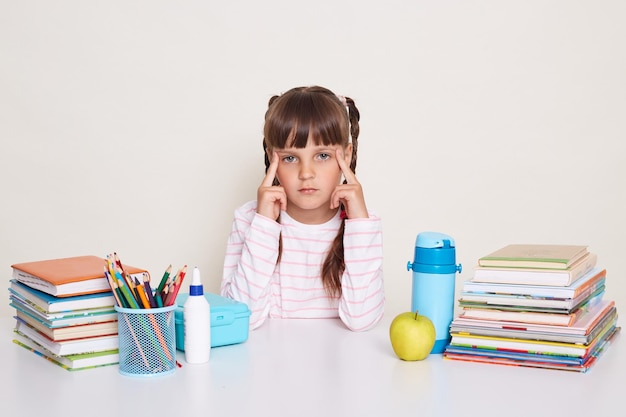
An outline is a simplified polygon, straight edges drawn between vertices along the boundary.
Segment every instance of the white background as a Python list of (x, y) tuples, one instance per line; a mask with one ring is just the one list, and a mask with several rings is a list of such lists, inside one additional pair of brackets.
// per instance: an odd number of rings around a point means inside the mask
[[(0, 209), (0, 267), (8, 287), (12, 263), (77, 255), (118, 253), (124, 263), (147, 268), (157, 281), (167, 266), (200, 266), (207, 290), (218, 292), (225, 246), (234, 208), (254, 198), (263, 175), (262, 126), (268, 98), (296, 86), (318, 84), (354, 99), (362, 114), (357, 174), (364, 187), (368, 206), (383, 218), (387, 312), (409, 310), (411, 275), (406, 269), (419, 231), (437, 231), (451, 235), (456, 241), (458, 262), (464, 266), (456, 284), (470, 277), (477, 258), (509, 243), (556, 243), (588, 245), (608, 272), (606, 296), (626, 308), (624, 240), (626, 232), (626, 25), (625, 1), (396, 1), (377, 2), (320, 0), (314, 2), (280, 1), (0, 1), (0, 183), (3, 199)], [(13, 314), (6, 301), (0, 312)]]

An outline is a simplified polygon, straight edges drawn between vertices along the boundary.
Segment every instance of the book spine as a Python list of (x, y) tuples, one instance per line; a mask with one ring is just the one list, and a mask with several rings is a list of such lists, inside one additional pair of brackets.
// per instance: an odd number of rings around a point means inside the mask
[(586, 274), (594, 268), (597, 262), (597, 255), (594, 253), (590, 253), (579, 262), (570, 267), (569, 276), (569, 282), (572, 283), (583, 277)]

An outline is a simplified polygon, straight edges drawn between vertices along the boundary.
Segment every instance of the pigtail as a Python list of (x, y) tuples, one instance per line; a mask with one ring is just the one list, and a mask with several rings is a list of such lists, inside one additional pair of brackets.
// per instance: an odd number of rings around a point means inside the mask
[(265, 138), (263, 141), (263, 151), (265, 163), (265, 172), (266, 174), (268, 170), (271, 162), (268, 155), (267, 150), (267, 144)]
[[(265, 166), (265, 172), (266, 174), (268, 170), (271, 163), (271, 161), (267, 151), (268, 146), (267, 143), (267, 138), (263, 137), (263, 150)], [(279, 98), (281, 96), (275, 95), (270, 98), (270, 99), (268, 103), (268, 108), (265, 115), (265, 119), (267, 120), (271, 107), (275, 100)], [(279, 185), (278, 179), (274, 178), (273, 183), (274, 186)]]
[[(345, 216), (341, 215), (342, 222), (337, 235), (332, 243), (322, 267), (321, 275), (325, 290), (329, 297), (340, 298), (342, 294), (341, 278), (345, 269), (344, 252), (344, 246), (343, 242), (345, 223)], [(343, 205), (341, 208), (343, 215)]]
[[(343, 206), (340, 206), (342, 223), (339, 228), (338, 233), (332, 244), (322, 267), (321, 274), (325, 289), (328, 295), (332, 297), (340, 298), (342, 294), (341, 278), (345, 269), (344, 244), (343, 242), (344, 238), (345, 222), (346, 218)], [(339, 98), (347, 108), (350, 135), (352, 144), (352, 156), (350, 168), (353, 172), (356, 172), (358, 141), (360, 130), (359, 123), (360, 117), (360, 113), (353, 100), (348, 97)]]
[(349, 97), (345, 97), (346, 104), (348, 111), (348, 117), (350, 133), (352, 144), (352, 157), (350, 167), (353, 172), (356, 173), (357, 156), (358, 144), (358, 139), (360, 131), (359, 123), (360, 117), (360, 113), (355, 104), (353, 99)]

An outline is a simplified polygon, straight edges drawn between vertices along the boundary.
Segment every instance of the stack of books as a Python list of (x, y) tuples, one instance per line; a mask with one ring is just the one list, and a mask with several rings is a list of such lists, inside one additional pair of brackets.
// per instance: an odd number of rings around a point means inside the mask
[[(11, 265), (13, 272), (9, 288), (10, 305), (16, 310), (14, 336), (15, 343), (56, 364), (67, 370), (78, 370), (116, 364), (119, 362), (117, 313), (114, 308), (115, 300), (104, 271), (106, 260), (95, 256), (79, 256), (22, 263)], [(142, 275), (148, 271), (134, 267), (124, 266), (132, 274)]]
[(585, 372), (594, 364), (620, 329), (617, 325), (618, 316), (615, 302), (604, 298), (607, 271), (597, 265), (598, 257), (584, 246), (572, 245), (531, 245), (511, 244), (479, 259), (472, 278), (464, 282), (459, 301), (460, 313), (452, 322), (450, 327), (451, 341), (443, 353), (446, 359)]

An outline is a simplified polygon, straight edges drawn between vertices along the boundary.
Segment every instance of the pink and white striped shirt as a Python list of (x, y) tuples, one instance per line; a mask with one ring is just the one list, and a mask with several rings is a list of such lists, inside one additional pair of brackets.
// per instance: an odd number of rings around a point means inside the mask
[[(256, 201), (250, 201), (236, 210), (226, 252), (221, 287), (221, 295), (246, 303), (251, 311), (250, 328), (258, 328), (267, 317), (288, 318), (340, 318), (349, 329), (359, 331), (370, 329), (382, 318), (384, 307), (382, 229), (381, 220), (371, 213), (368, 219), (346, 219), (344, 234), (345, 270), (342, 277), (342, 298), (331, 298), (325, 293), (320, 274), (322, 265), (342, 222), (339, 213), (325, 224), (309, 225), (297, 222), (282, 210), (279, 223), (256, 213)], [(282, 255), (278, 265), (279, 241), (282, 232)]]

